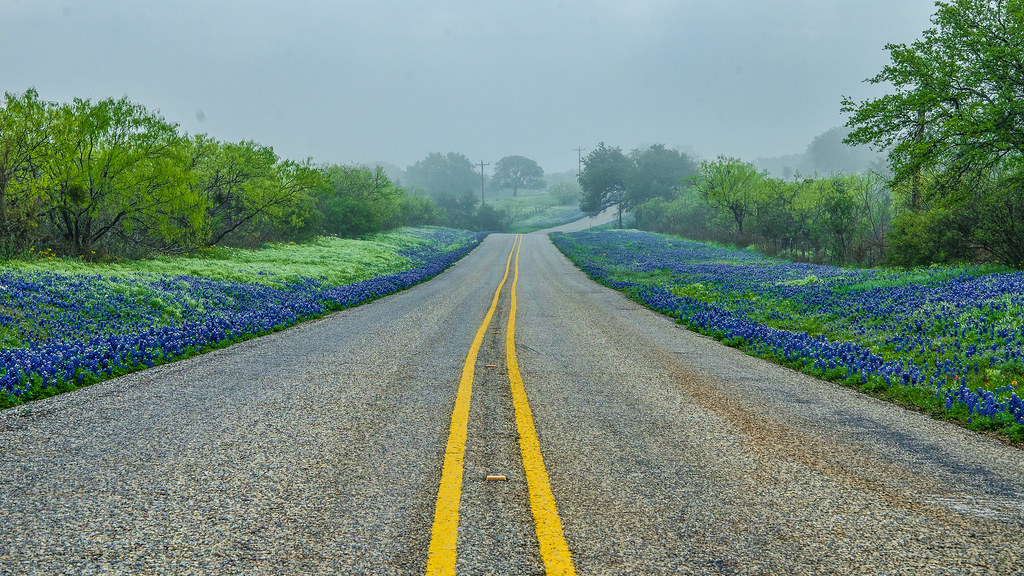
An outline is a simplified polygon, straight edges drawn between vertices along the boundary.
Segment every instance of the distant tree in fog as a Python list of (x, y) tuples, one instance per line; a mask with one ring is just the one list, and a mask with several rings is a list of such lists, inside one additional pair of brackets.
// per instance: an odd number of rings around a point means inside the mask
[(685, 180), (697, 174), (698, 167), (687, 155), (673, 149), (669, 149), (661, 144), (656, 144), (644, 149), (635, 149), (630, 154), (630, 158), (633, 163), (632, 177), (628, 187), (629, 203), (634, 207), (647, 200), (657, 197), (667, 198), (672, 195), (673, 189), (677, 187)]
[(847, 128), (835, 127), (815, 137), (808, 146), (806, 152), (807, 158), (819, 174), (844, 174), (863, 173), (869, 171), (873, 164), (879, 159), (879, 155), (866, 146), (855, 147), (844, 142), (850, 132)]
[(434, 152), (406, 169), (406, 185), (422, 189), (435, 197), (446, 195), (460, 197), (466, 192), (472, 192), (476, 190), (479, 180), (472, 163), (465, 155), (451, 151), (445, 155)]
[(496, 163), (492, 180), (493, 185), (502, 188), (513, 190), (513, 197), (516, 197), (519, 189), (539, 189), (545, 187), (544, 170), (534, 161), (522, 156), (515, 155), (504, 157)]

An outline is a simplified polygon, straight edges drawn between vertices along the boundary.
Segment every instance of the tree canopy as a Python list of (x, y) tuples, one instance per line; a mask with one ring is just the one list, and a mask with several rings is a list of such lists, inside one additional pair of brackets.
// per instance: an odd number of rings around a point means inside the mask
[(698, 167), (688, 156), (676, 150), (667, 148), (662, 144), (656, 144), (644, 149), (635, 149), (629, 154), (634, 167), (629, 187), (630, 202), (634, 206), (654, 197), (668, 197), (674, 188), (697, 173)]
[[(868, 82), (893, 86), (893, 93), (858, 103), (844, 97), (842, 110), (851, 114), (847, 125), (852, 128), (848, 142), (869, 143), (888, 150), (896, 185), (902, 190), (912, 211), (921, 213), (897, 219), (895, 236), (907, 236), (898, 229), (935, 230), (945, 237), (954, 230), (965, 243), (1015, 267), (1024, 267), (1024, 243), (1020, 243), (1020, 216), (1024, 211), (1024, 14), (1022, 0), (957, 0), (936, 3), (937, 11), (922, 38), (909, 45), (889, 44), (891, 63)], [(921, 221), (934, 216), (935, 222)]]
[(491, 182), (498, 188), (513, 189), (513, 197), (516, 197), (519, 189), (539, 189), (545, 187), (544, 171), (534, 160), (518, 155), (504, 157), (496, 163)]
[(445, 154), (432, 152), (425, 158), (408, 167), (406, 171), (407, 184), (423, 190), (435, 197), (446, 195), (458, 197), (467, 192), (473, 192), (478, 186), (479, 178), (475, 171), (472, 162), (463, 154), (452, 152)]
[(602, 142), (583, 159), (584, 168), (578, 178), (582, 193), (580, 201), (580, 210), (593, 216), (612, 206), (618, 206), (619, 227), (622, 223), (622, 213), (626, 207), (626, 187), (632, 173), (632, 163), (619, 147), (608, 147)]
[(619, 224), (621, 228), (623, 211), (630, 210), (653, 198), (666, 198), (688, 178), (696, 174), (696, 166), (688, 156), (658, 143), (645, 149), (635, 149), (626, 156), (619, 147), (609, 147), (602, 142), (583, 159), (584, 168), (578, 178), (582, 193), (580, 204), (582, 212), (594, 215), (611, 206), (618, 206)]
[(843, 111), (851, 114), (847, 125), (853, 129), (846, 141), (853, 143), (869, 143), (891, 151), (890, 159), (898, 179), (915, 178), (923, 168), (948, 171), (950, 176), (998, 167), (1019, 170), (1024, 156), (1024, 53), (1024, 3), (1019, 0), (956, 0), (951, 2), (937, 2), (938, 10), (931, 20), (934, 26), (923, 33), (923, 38), (910, 45), (887, 44), (892, 60), (880, 73), (867, 81), (876, 84), (891, 84), (895, 91), (879, 98), (857, 103), (847, 97), (843, 99)]

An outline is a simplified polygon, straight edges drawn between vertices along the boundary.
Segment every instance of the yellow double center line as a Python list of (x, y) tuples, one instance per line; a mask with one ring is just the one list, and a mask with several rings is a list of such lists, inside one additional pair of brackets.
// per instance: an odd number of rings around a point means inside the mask
[(466, 358), (454, 408), (438, 494), (426, 572), (428, 576), (455, 574), (459, 512), (470, 403), (476, 359), (485, 334), (498, 304), (500, 293), (508, 277), (514, 254), (515, 264), (506, 340), (506, 357), (521, 451), (541, 557), (548, 575), (575, 575), (575, 570), (563, 533), (540, 448), (517, 360), (514, 335), (517, 300), (516, 295), (519, 265), (519, 251), (523, 238), (518, 235), (506, 263), (504, 277), (495, 292), (490, 308), (478, 330)]

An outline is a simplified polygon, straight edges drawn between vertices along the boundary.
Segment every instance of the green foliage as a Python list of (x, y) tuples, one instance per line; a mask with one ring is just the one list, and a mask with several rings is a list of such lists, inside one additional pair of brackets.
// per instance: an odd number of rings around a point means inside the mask
[(331, 166), (325, 171), (330, 185), (330, 192), (321, 195), (320, 201), (323, 218), (323, 229), (326, 233), (348, 237), (355, 237), (372, 232), (394, 228), (401, 224), (403, 215), (400, 200), (403, 194), (402, 190), (394, 186), (380, 167), (372, 171), (353, 167)]
[(445, 196), (457, 198), (468, 192), (472, 193), (477, 190), (480, 180), (474, 169), (474, 166), (466, 156), (455, 152), (450, 152), (445, 155), (435, 152), (429, 154), (426, 158), (417, 162), (406, 169), (407, 185), (423, 190), (437, 199)]
[(720, 156), (717, 160), (710, 162), (701, 162), (699, 175), (694, 186), (706, 202), (727, 212), (735, 222), (737, 238), (743, 241), (745, 233), (744, 225), (748, 218), (755, 210), (756, 202), (758, 198), (759, 184), (766, 176), (755, 169), (753, 165), (736, 159)]
[(928, 211), (904, 212), (892, 222), (892, 230), (889, 236), (889, 249), (886, 257), (889, 264), (903, 267), (926, 266), (933, 264), (945, 264), (970, 261), (973, 255), (952, 223), (957, 216), (942, 208)]
[(533, 160), (520, 156), (508, 156), (502, 158), (496, 163), (491, 181), (494, 186), (501, 188), (513, 189), (512, 197), (517, 197), (519, 189), (539, 189), (545, 186), (543, 169)]
[(195, 245), (198, 240), (193, 226), (182, 226), (175, 216), (199, 207), (199, 201), (188, 187), (187, 173), (180, 168), (186, 163), (183, 144), (176, 127), (142, 107), (123, 98), (119, 100), (107, 99), (95, 103), (77, 98), (72, 103), (51, 107), (47, 126), (50, 138), (32, 183), (38, 187), (47, 205), (45, 220), (56, 243), (69, 253), (83, 256), (99, 249), (109, 249), (118, 242), (133, 245), (150, 243)]
[(1016, 163), (1024, 152), (1024, 140), (1018, 128), (1024, 120), (1024, 101), (1019, 97), (1024, 83), (1024, 44), (1018, 40), (1024, 36), (1024, 10), (1019, 0), (956, 0), (936, 3), (938, 10), (932, 20), (934, 27), (924, 31), (923, 38), (910, 45), (892, 44), (886, 46), (892, 62), (868, 82), (878, 84), (891, 84), (896, 92), (857, 104), (847, 97), (843, 101), (843, 111), (852, 114), (847, 125), (853, 128), (848, 140), (857, 143), (870, 143), (886, 148), (893, 147), (889, 157), (899, 179), (911, 179), (923, 168), (953, 169), (953, 173), (997, 166), (1010, 155)]
[(625, 192), (632, 168), (632, 164), (619, 147), (608, 147), (602, 142), (583, 159), (584, 168), (578, 179), (582, 193), (580, 204), (581, 211), (593, 216), (614, 205), (622, 206), (625, 201)]
[(47, 126), (52, 105), (40, 100), (35, 90), (28, 90), (22, 95), (5, 94), (3, 105), (0, 109), (0, 258), (12, 256), (28, 248), (34, 231), (38, 228), (45, 209), (45, 201), (41, 190), (35, 184), (36, 167), (44, 157), (49, 138)]
[(635, 149), (629, 154), (634, 167), (628, 185), (629, 205), (634, 208), (646, 201), (655, 198), (669, 198), (682, 183), (696, 174), (699, 169), (688, 156), (676, 150), (668, 149), (663, 144), (656, 144), (644, 149)]
[(882, 260), (884, 252), (884, 233), (889, 227), (893, 211), (891, 194), (884, 181), (876, 175), (841, 175), (818, 180), (789, 181), (773, 178), (740, 160), (721, 158), (702, 164), (701, 174), (693, 178), (691, 188), (677, 189), (671, 199), (655, 198), (639, 205), (635, 209), (636, 225), (643, 229), (681, 235), (692, 239), (730, 242), (742, 245), (752, 243), (768, 254), (784, 254), (792, 258), (847, 263), (875, 264)]
[(636, 228), (679, 235), (697, 239), (709, 239), (716, 236), (712, 226), (717, 214), (717, 209), (705, 202), (694, 187), (681, 190), (673, 199), (654, 198), (637, 206), (634, 211)]
[[(936, 3), (937, 11), (922, 38), (910, 45), (888, 44), (891, 63), (868, 82), (893, 86), (892, 94), (858, 103), (844, 97), (842, 110), (851, 114), (847, 125), (853, 129), (846, 141), (871, 144), (888, 150), (897, 185), (903, 189), (912, 211), (938, 211), (936, 215), (902, 221), (910, 227), (927, 228), (926, 222), (946, 222), (954, 228), (958, 250), (941, 250), (939, 256), (975, 250), (1018, 268), (1024, 267), (1024, 247), (1021, 243), (1022, 185), (1024, 178), (1024, 139), (1020, 127), (1024, 121), (1024, 42), (1024, 5), (1018, 0), (955, 0)], [(909, 254), (912, 242), (905, 238), (899, 260), (921, 261), (935, 255), (924, 246), (918, 254)]]
[[(255, 247), (267, 242), (308, 241), (321, 234), (359, 235), (394, 228), (407, 223), (424, 224), (439, 222), (443, 214), (427, 197), (407, 196), (385, 176), (382, 169), (368, 170), (334, 166), (323, 168), (278, 157), (272, 148), (249, 141), (224, 143), (205, 135), (183, 136), (176, 125), (128, 99), (76, 100), (65, 105), (41, 100), (34, 89), (20, 95), (6, 94), (0, 112), (0, 258), (13, 258), (39, 248), (88, 259), (134, 257), (191, 252), (212, 245)], [(446, 162), (460, 159), (450, 154)]]

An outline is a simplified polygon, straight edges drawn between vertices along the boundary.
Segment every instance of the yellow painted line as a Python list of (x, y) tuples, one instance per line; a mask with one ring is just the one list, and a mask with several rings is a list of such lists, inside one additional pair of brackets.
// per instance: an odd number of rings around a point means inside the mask
[[(515, 247), (515, 269), (511, 291), (511, 300), (506, 339), (506, 357), (522, 457), (541, 556), (548, 576), (575, 575), (574, 565), (565, 538), (541, 452), (517, 359), (514, 334), (517, 305), (516, 293), (519, 269), (519, 249)], [(521, 236), (519, 236), (519, 247), (521, 247)]]
[(431, 541), (428, 554), (426, 575), (455, 575), (457, 538), (464, 458), (470, 404), (476, 359), (488, 326), (497, 307), (500, 293), (508, 277), (512, 257), (516, 250), (515, 241), (506, 263), (504, 276), (496, 290), (490, 307), (474, 338), (465, 361), (452, 417), (437, 499)]

